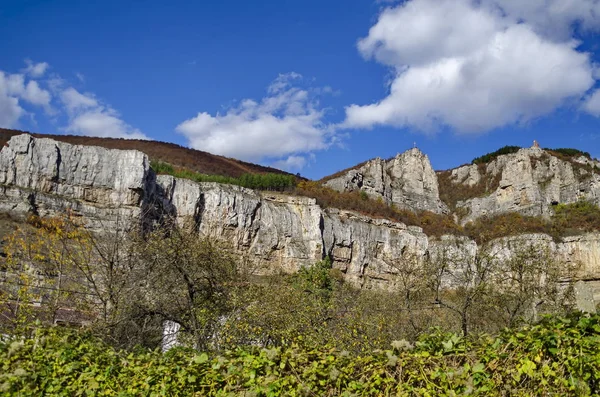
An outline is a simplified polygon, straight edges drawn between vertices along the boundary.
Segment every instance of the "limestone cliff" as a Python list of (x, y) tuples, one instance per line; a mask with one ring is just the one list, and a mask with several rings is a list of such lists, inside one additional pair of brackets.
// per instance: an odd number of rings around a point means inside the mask
[(487, 184), (492, 190), (490, 194), (469, 198), (456, 203), (456, 208), (467, 215), (462, 218), (464, 224), (485, 215), (494, 215), (513, 211), (532, 216), (550, 216), (553, 212), (552, 206), (561, 203), (572, 203), (583, 198), (600, 205), (600, 163), (583, 157), (564, 160), (538, 147), (520, 149), (517, 153), (502, 155), (482, 166), (468, 165), (451, 170), (452, 189), (472, 188), (480, 184)]
[(342, 175), (325, 181), (325, 185), (337, 191), (363, 191), (373, 198), (382, 198), (387, 202), (395, 205), (399, 208), (404, 208), (412, 210), (426, 210), (438, 213), (447, 213), (449, 208), (439, 199), (438, 180), (427, 156), (418, 149), (414, 148), (403, 153), (390, 160), (374, 159), (355, 169), (351, 169)]
[[(347, 280), (364, 288), (394, 288), (395, 275), (407, 260), (421, 261), (443, 250), (451, 249), (461, 253), (467, 263), (481, 248), (465, 237), (445, 236), (441, 238), (429, 238), (420, 228), (380, 219), (374, 219), (348, 211), (321, 208), (314, 199), (271, 193), (263, 193), (235, 186), (212, 183), (199, 183), (164, 175), (156, 176), (149, 166), (147, 157), (142, 152), (113, 150), (73, 145), (23, 135), (12, 138), (0, 153), (0, 211), (23, 217), (30, 212), (46, 215), (56, 214), (68, 209), (81, 216), (93, 230), (112, 229), (126, 222), (153, 222), (164, 216), (173, 216), (180, 222), (193, 219), (200, 234), (226, 240), (258, 273), (292, 272), (330, 255), (336, 268), (341, 270)], [(558, 244), (545, 235), (515, 237), (531, 241), (542, 241), (564, 264), (579, 262), (584, 264), (579, 277), (589, 280), (600, 279), (600, 234), (588, 234), (568, 238)], [(422, 156), (415, 152), (407, 158), (392, 160), (391, 173), (401, 180), (402, 171), (392, 169)], [(430, 176), (423, 165), (421, 188)], [(426, 185), (434, 191), (435, 184), (429, 180)], [(439, 200), (429, 200), (433, 206)], [(503, 240), (489, 244), (502, 244)]]
[(13, 137), (0, 151), (0, 211), (10, 213), (17, 216), (24, 216), (28, 213), (35, 213), (44, 216), (69, 209), (86, 218), (89, 228), (98, 229), (113, 227), (121, 219), (132, 219), (139, 216), (143, 201), (147, 198), (148, 187), (151, 176), (148, 158), (144, 153), (137, 151), (110, 150), (98, 147), (73, 145), (48, 139), (34, 138), (26, 134)]

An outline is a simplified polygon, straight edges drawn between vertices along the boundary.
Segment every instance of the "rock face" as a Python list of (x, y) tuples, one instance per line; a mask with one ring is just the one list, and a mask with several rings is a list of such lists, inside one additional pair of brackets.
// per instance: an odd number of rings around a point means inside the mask
[(0, 153), (0, 211), (22, 216), (28, 213), (35, 213), (43, 216), (63, 211), (68, 208), (85, 217), (92, 229), (112, 228), (121, 219), (132, 219), (140, 213), (143, 201), (147, 198), (148, 187), (151, 177), (148, 158), (144, 153), (137, 151), (110, 150), (99, 147), (72, 145), (48, 139), (38, 139), (25, 134), (12, 138)]
[(395, 271), (388, 264), (408, 250), (422, 256), (428, 246), (428, 237), (418, 228), (383, 220), (376, 220), (349, 212), (336, 210), (323, 210), (314, 199), (273, 194), (262, 195), (252, 190), (234, 186), (211, 183), (196, 183), (160, 174), (157, 182), (161, 205), (170, 212), (175, 214), (180, 224), (192, 219), (199, 225), (199, 232), (232, 243), (235, 249), (250, 260), (257, 272), (264, 273), (297, 271), (301, 266), (309, 266), (330, 254), (335, 266), (345, 274), (348, 281), (367, 287), (384, 283), (387, 278), (386, 274)]
[(379, 158), (371, 160), (359, 168), (350, 170), (342, 176), (328, 180), (325, 185), (337, 191), (363, 191), (373, 198), (381, 198), (388, 203), (392, 203), (398, 207), (413, 210), (426, 210), (438, 213), (447, 213), (449, 208), (440, 200), (437, 177), (427, 156), (418, 149), (414, 148), (403, 153), (390, 160), (383, 160)]
[(552, 206), (561, 203), (572, 203), (584, 198), (600, 206), (600, 163), (581, 157), (569, 161), (560, 159), (537, 147), (518, 150), (515, 154), (502, 155), (489, 163), (482, 170), (476, 165), (468, 165), (452, 170), (451, 181), (458, 188), (467, 186), (472, 187), (480, 183), (494, 184), (494, 179), (499, 180), (498, 185), (492, 193), (484, 197), (475, 197), (457, 203), (457, 209), (462, 208), (467, 215), (462, 219), (465, 223), (485, 215), (494, 215), (513, 211), (532, 216), (548, 216), (553, 213)]
[[(420, 228), (380, 219), (374, 219), (347, 211), (321, 208), (314, 199), (259, 192), (235, 186), (212, 183), (199, 183), (164, 175), (156, 176), (149, 167), (148, 159), (143, 153), (78, 146), (22, 135), (13, 138), (0, 153), (0, 211), (22, 216), (34, 211), (43, 216), (57, 214), (69, 209), (83, 217), (89, 227), (99, 231), (117, 227), (125, 222), (154, 222), (162, 216), (173, 216), (180, 224), (192, 220), (201, 234), (225, 240), (259, 273), (293, 272), (304, 266), (309, 266), (329, 255), (348, 281), (364, 288), (394, 288), (396, 275), (408, 260), (420, 261), (449, 250), (461, 255), (468, 263), (481, 249), (473, 241), (463, 237), (445, 236), (439, 239), (426, 236)], [(582, 263), (579, 277), (593, 283), (600, 279), (600, 234), (589, 234), (568, 238), (558, 244), (546, 235), (517, 236), (513, 238), (543, 244), (565, 264)], [(392, 168), (405, 161), (412, 162), (414, 153), (408, 159), (402, 157), (385, 164), (399, 182), (404, 174)], [(506, 244), (501, 239), (489, 244)], [(426, 186), (424, 180), (416, 186)]]

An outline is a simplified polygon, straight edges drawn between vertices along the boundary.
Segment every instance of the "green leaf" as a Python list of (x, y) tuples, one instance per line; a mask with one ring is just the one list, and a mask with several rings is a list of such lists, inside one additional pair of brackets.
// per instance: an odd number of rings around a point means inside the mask
[(209, 359), (208, 355), (207, 353), (203, 353), (194, 357), (194, 362), (197, 364), (201, 364), (206, 363)]

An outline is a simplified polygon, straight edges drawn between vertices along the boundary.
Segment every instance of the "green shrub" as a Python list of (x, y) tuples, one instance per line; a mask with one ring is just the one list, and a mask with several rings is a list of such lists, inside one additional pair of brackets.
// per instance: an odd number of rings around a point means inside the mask
[(551, 233), (551, 224), (540, 217), (525, 216), (515, 212), (511, 212), (494, 216), (483, 216), (465, 225), (464, 229), (467, 235), (479, 243), (484, 243), (497, 238), (527, 233)]
[(516, 152), (522, 148), (518, 146), (505, 146), (495, 151), (476, 158), (472, 160), (471, 164), (477, 164), (488, 163), (492, 161), (501, 155), (516, 153)]
[(494, 337), (484, 335), (474, 341), (439, 331), (423, 335), (415, 345), (402, 341), (394, 342), (388, 350), (356, 355), (325, 346), (303, 347), (293, 344), (275, 348), (252, 348), (236, 349), (216, 356), (179, 348), (166, 354), (140, 349), (136, 352), (118, 351), (104, 344), (87, 333), (63, 329), (40, 329), (27, 339), (4, 339), (0, 344), (0, 390), (4, 396), (143, 396), (203, 396), (356, 395), (370, 396), (393, 395), (423, 395), (436, 396), (467, 395), (598, 395), (600, 389), (600, 317), (576, 314), (566, 318), (546, 318), (539, 324), (516, 330), (507, 330)]
[(548, 151), (555, 155), (559, 154), (566, 157), (578, 157), (583, 156), (591, 160), (591, 156), (589, 152), (585, 152), (577, 149), (571, 148), (559, 148), (553, 149), (545, 148), (544, 150)]
[(553, 218), (553, 233), (559, 235), (577, 234), (578, 232), (600, 230), (600, 208), (589, 201), (582, 200), (577, 202), (569, 204), (558, 204), (555, 208), (555, 214)]
[(151, 168), (158, 174), (165, 174), (174, 176), (180, 178), (192, 180), (198, 182), (214, 182), (218, 183), (236, 185), (252, 189), (263, 190), (268, 190), (283, 191), (293, 188), (296, 184), (296, 177), (289, 174), (266, 173), (262, 174), (242, 174), (238, 178), (218, 175), (208, 175), (199, 173), (185, 169), (178, 169), (167, 163), (156, 161), (151, 161)]

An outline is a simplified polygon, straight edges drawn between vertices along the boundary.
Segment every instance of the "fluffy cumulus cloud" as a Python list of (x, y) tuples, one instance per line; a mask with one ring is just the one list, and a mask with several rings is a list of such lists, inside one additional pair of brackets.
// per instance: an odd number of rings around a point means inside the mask
[(268, 87), (266, 96), (259, 101), (248, 99), (243, 100), (223, 113), (212, 114), (202, 112), (178, 125), (175, 130), (187, 138), (191, 147), (213, 153), (251, 161), (259, 161), (267, 158), (274, 159), (278, 165), (290, 169), (298, 169), (305, 165), (307, 153), (327, 148), (331, 140), (327, 126), (323, 123), (324, 111), (319, 105), (315, 93), (324, 91), (298, 87), (303, 78), (297, 73), (282, 74)]
[(429, 131), (445, 125), (464, 133), (484, 131), (512, 123), (524, 122), (543, 115), (570, 101), (575, 103), (589, 97), (590, 104), (582, 106), (588, 111), (594, 107), (593, 100), (600, 101), (588, 93), (595, 83), (594, 71), (589, 54), (579, 50), (577, 41), (573, 39), (577, 34), (600, 28), (600, 6), (598, 0), (477, 0), (410, 0), (384, 10), (366, 37), (358, 41), (358, 49), (365, 58), (375, 60), (392, 68), (393, 74), (388, 96), (375, 103), (364, 105), (351, 105), (346, 108), (345, 127), (368, 128), (378, 125), (409, 127)]
[(45, 62), (35, 63), (29, 59), (26, 59), (25, 62), (27, 66), (24, 70), (25, 73), (33, 78), (39, 78), (43, 76), (49, 67), (49, 64)]
[(11, 74), (0, 71), (0, 127), (8, 128), (17, 126), (20, 118), (28, 113), (22, 106), (25, 103), (38, 107), (42, 107), (48, 113), (53, 113), (51, 102), (52, 97), (49, 91), (41, 88), (37, 81), (33, 80), (27, 80), (26, 75), (18, 73)]
[(600, 117), (600, 91), (596, 90), (593, 94), (588, 97), (584, 103), (583, 107), (585, 111), (597, 117)]
[[(66, 81), (56, 74), (49, 79), (42, 79), (49, 67), (47, 62), (35, 63), (26, 59), (26, 66), (18, 73), (9, 74), (0, 70), (0, 127), (9, 128), (19, 127), (20, 119), (26, 115), (34, 117), (38, 108), (43, 109), (45, 114), (51, 116), (54, 124), (60, 123), (60, 118), (66, 121), (64, 126), (57, 125), (58, 129), (70, 133), (93, 136), (126, 138), (131, 139), (148, 139), (142, 132), (123, 121), (117, 111), (103, 103), (90, 93), (81, 93), (74, 88), (68, 85)], [(27, 104), (27, 108), (22, 107)]]
[(142, 132), (134, 128), (121, 119), (118, 113), (109, 106), (104, 105), (97, 100), (92, 93), (82, 94), (72, 87), (69, 87), (60, 91), (60, 99), (68, 115), (69, 120), (68, 124), (64, 129), (68, 132), (77, 134), (90, 136), (109, 137), (133, 139), (148, 139)]

